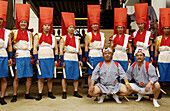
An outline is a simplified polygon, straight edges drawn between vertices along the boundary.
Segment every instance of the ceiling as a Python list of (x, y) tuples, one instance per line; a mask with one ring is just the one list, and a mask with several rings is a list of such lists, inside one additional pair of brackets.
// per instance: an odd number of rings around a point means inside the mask
[[(86, 18), (87, 16), (87, 5), (95, 4), (99, 4), (99, 0), (26, 0), (30, 5), (31, 3), (31, 7), (34, 12), (37, 16), (38, 18), (39, 16), (39, 7), (53, 7), (54, 9), (54, 26), (61, 26), (61, 12), (71, 12), (75, 13), (75, 17), (78, 18)], [(87, 26), (87, 20), (78, 20), (80, 21), (76, 21), (76, 25), (83, 26)]]

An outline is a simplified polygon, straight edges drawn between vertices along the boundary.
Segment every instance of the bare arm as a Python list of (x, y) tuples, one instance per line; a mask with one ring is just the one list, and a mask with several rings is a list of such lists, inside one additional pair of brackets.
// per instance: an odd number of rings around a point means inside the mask
[(8, 52), (12, 52), (13, 51), (12, 48), (12, 43), (11, 38), (12, 40), (12, 36), (13, 35), (9, 34), (8, 45)]
[(59, 42), (60, 55), (63, 55), (64, 43), (63, 39), (61, 38)]
[(34, 45), (34, 40), (33, 35), (30, 31), (30, 38), (31, 42), (30, 43), (31, 47), (30, 48), (32, 49)]
[(88, 51), (88, 43), (89, 39), (87, 34), (85, 37), (85, 51)]
[(33, 52), (33, 54), (38, 54), (37, 50), (38, 44), (38, 35), (36, 35), (35, 34), (34, 39)]
[(158, 55), (158, 48), (157, 41), (158, 41), (156, 37), (155, 46), (155, 52), (154, 57), (157, 57)]
[(58, 55), (58, 49), (57, 40), (55, 36), (55, 48), (54, 46), (55, 55)]
[(155, 50), (153, 48), (153, 44), (151, 39), (150, 41), (150, 45), (151, 51)]
[(82, 51), (80, 41), (79, 39), (79, 55), (82, 55)]
[(132, 43), (129, 42), (129, 53), (132, 53)]

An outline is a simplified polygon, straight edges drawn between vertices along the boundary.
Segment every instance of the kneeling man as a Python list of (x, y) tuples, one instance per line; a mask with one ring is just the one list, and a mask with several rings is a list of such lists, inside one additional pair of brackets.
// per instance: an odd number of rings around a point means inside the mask
[(128, 79), (130, 80), (134, 79), (136, 83), (130, 83), (130, 85), (135, 93), (136, 92), (137, 92), (138, 98), (136, 101), (140, 101), (145, 94), (153, 94), (154, 96), (153, 103), (155, 107), (160, 107), (160, 106), (157, 101), (157, 99), (160, 93), (160, 84), (156, 81), (158, 81), (158, 78), (156, 73), (155, 68), (153, 65), (148, 62), (147, 62), (143, 59), (145, 59), (145, 54), (143, 49), (138, 49), (137, 54), (136, 52), (136, 56), (137, 62), (133, 63), (127, 72)]
[[(117, 103), (121, 103), (121, 102), (118, 97), (119, 96), (125, 96), (129, 94), (132, 90), (131, 86), (129, 84), (126, 74), (123, 69), (121, 65), (119, 63), (112, 61), (112, 57), (113, 53), (111, 49), (109, 48), (105, 49), (104, 48), (103, 53), (104, 61), (99, 63), (98, 64), (95, 68), (92, 74), (92, 76), (88, 93), (89, 93), (89, 95), (96, 97), (101, 96), (100, 99), (101, 100), (97, 103), (102, 103), (107, 93), (108, 94), (113, 94), (113, 97)], [(122, 80), (123, 78), (126, 85), (123, 84), (118, 82), (118, 79), (119, 75)]]

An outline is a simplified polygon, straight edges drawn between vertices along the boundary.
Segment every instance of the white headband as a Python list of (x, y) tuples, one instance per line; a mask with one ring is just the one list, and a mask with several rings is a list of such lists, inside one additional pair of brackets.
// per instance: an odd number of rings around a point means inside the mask
[(112, 52), (112, 51), (109, 47), (105, 49), (103, 49), (103, 53), (107, 51)]
[(145, 54), (145, 51), (144, 50), (140, 48), (140, 50), (139, 48), (135, 54), (136, 56), (136, 53), (141, 52), (144, 54)]

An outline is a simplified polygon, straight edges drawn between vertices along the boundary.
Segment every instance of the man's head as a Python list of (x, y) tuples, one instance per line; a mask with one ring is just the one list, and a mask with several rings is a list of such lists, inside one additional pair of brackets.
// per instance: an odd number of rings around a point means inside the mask
[(137, 62), (143, 62), (145, 59), (145, 54), (143, 49), (138, 49), (137, 53), (136, 54), (135, 53)]
[(145, 29), (145, 23), (137, 23), (139, 30), (141, 30)]
[(97, 31), (99, 26), (96, 22), (95, 24), (92, 24), (91, 27), (93, 31)]
[(116, 29), (119, 35), (123, 34), (123, 33), (125, 29), (123, 26), (120, 26), (116, 27)]
[(112, 57), (113, 53), (111, 49), (109, 48), (105, 48), (107, 49), (103, 49), (103, 57), (106, 63), (107, 62), (112, 61)]
[(164, 34), (167, 35), (169, 35), (170, 31), (170, 27), (165, 27), (162, 29)]
[(45, 24), (42, 26), (43, 32), (49, 32), (51, 28), (50, 24)]
[(20, 29), (26, 29), (28, 24), (27, 21), (23, 20), (22, 19), (19, 23)]
[(67, 29), (68, 33), (70, 34), (74, 34), (74, 31), (75, 29), (73, 25), (70, 25)]

